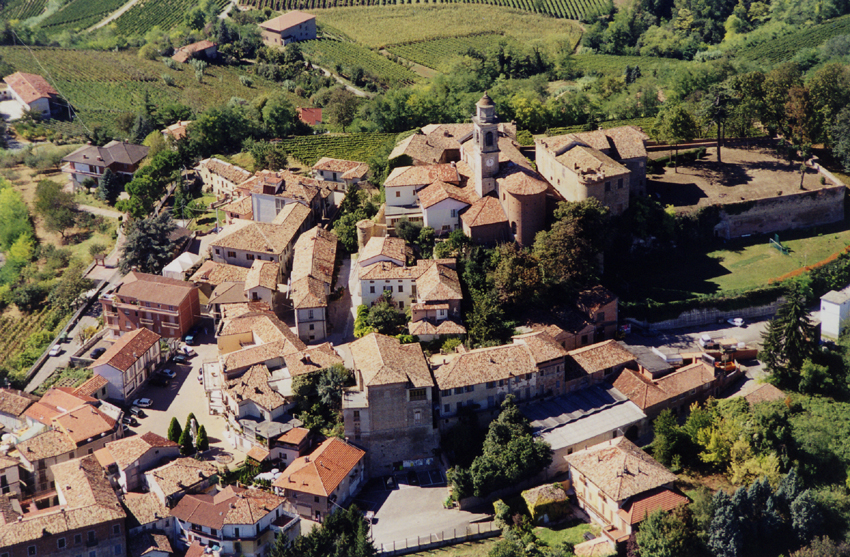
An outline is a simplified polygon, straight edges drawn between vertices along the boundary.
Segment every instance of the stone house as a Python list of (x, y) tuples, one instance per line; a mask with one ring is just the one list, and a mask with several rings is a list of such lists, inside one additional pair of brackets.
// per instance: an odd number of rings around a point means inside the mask
[(488, 196), (478, 199), (470, 205), (469, 209), (461, 214), (462, 229), (465, 235), (473, 239), (477, 243), (485, 245), (494, 245), (508, 241), (510, 237), (507, 217), (498, 201), (494, 197)]
[(269, 310), (273, 310), (277, 307), (278, 299), (278, 287), (280, 276), (280, 267), (276, 262), (255, 260), (246, 274), (244, 281), (229, 281), (220, 283), (213, 291), (207, 303), (208, 311), (218, 323), (224, 312), (222, 307), (231, 304), (242, 304), (249, 302), (262, 305)]
[(471, 205), (468, 197), (469, 191), (451, 184), (437, 180), (418, 192), (419, 203), (423, 213), (423, 224), (434, 229), (437, 236), (446, 236), (453, 231), (462, 228), (460, 214)]
[(172, 461), (162, 466), (145, 472), (144, 477), (145, 486), (149, 492), (154, 494), (162, 505), (171, 508), (187, 493), (199, 493), (207, 490), (218, 481), (218, 470), (214, 463), (207, 461), (200, 461), (190, 457), (184, 457)]
[(329, 334), (328, 301), (333, 284), (337, 246), (337, 238), (333, 232), (316, 227), (298, 237), (295, 244), (289, 294), (294, 310), (296, 327), (299, 338), (306, 342), (324, 339)]
[(566, 363), (566, 381), (565, 392), (572, 392), (600, 382), (607, 378), (616, 376), (618, 372), (628, 367), (637, 369), (637, 357), (614, 339), (602, 342), (576, 349), (568, 352)]
[(237, 220), (253, 220), (253, 209), (251, 196), (241, 195), (230, 202), (220, 207), (220, 210), (225, 213), (226, 224), (232, 224)]
[(62, 158), (62, 170), (70, 181), (74, 182), (75, 186), (80, 187), (87, 177), (97, 181), (108, 168), (116, 177), (128, 182), (149, 152), (149, 147), (114, 140), (101, 147), (92, 145), (83, 146)]
[(118, 286), (102, 295), (100, 299), (105, 320), (104, 326), (110, 331), (112, 338), (117, 338), (128, 332), (142, 328), (146, 328), (163, 337), (170, 338), (183, 338), (200, 319), (200, 302), (197, 288), (190, 283), (156, 275), (131, 271)]
[(268, 170), (262, 170), (255, 173), (252, 177), (238, 185), (235, 192), (239, 196), (250, 197), (252, 218), (255, 222), (274, 223), (283, 209), (287, 205), (295, 203), (301, 204), (310, 210), (315, 220), (321, 219), (325, 213), (327, 200), (331, 190), (323, 186), (323, 182), (301, 176), (287, 170), (282, 170), (275, 172)]
[(129, 538), (128, 547), (128, 551), (131, 557), (171, 557), (173, 550), (169, 539), (164, 531), (153, 531), (151, 532), (143, 532), (136, 536)]
[(172, 55), (172, 59), (179, 63), (185, 63), (192, 59), (211, 60), (215, 60), (218, 56), (217, 44), (208, 40), (204, 40), (195, 42), (176, 49), (175, 53)]
[(0, 455), (0, 495), (4, 495), (21, 500), (23, 491), (20, 481), (20, 462), (16, 459)]
[(405, 266), (409, 255), (412, 253), (402, 238), (384, 236), (382, 237), (374, 236), (369, 239), (361, 250), (358, 256), (358, 267), (363, 268), (368, 267), (379, 262), (387, 262), (397, 266)]
[(437, 182), (445, 183), (457, 186), (462, 182), (462, 177), (454, 163), (423, 166), (410, 166), (394, 168), (387, 178), (384, 184), (386, 195), (386, 223), (389, 230), (393, 230), (398, 222), (403, 219), (413, 222), (424, 222), (422, 209), (419, 203), (418, 192)]
[(163, 460), (177, 459), (180, 455), (178, 444), (151, 432), (147, 433), (110, 442), (94, 453), (100, 464), (123, 493), (136, 490), (143, 485), (143, 476), (144, 472), (161, 464)]
[(268, 369), (273, 371), (283, 367), (285, 356), (305, 350), (306, 346), (292, 331), (271, 312), (249, 312), (233, 318), (225, 318), (219, 328), (217, 340), (222, 374), (229, 379), (235, 378), (255, 364), (264, 363)]
[(336, 437), (331, 437), (320, 444), (310, 455), (300, 457), (291, 463), (272, 484), (275, 492), (284, 497), (295, 507), (300, 516), (319, 522), (332, 513), (341, 508), (361, 489), (367, 478), (364, 459), (366, 452)]
[(205, 261), (198, 269), (187, 281), (198, 287), (201, 300), (205, 306), (214, 289), (219, 285), (225, 282), (244, 282), (250, 267), (246, 267), (217, 262), (210, 259)]
[(50, 119), (55, 104), (59, 99), (59, 94), (41, 75), (17, 72), (2, 78), (5, 85), (5, 91), (0, 91), (0, 100), (12, 99), (20, 103), (24, 110), (33, 114), (42, 119)]
[(235, 436), (237, 447), (245, 452), (257, 444), (269, 447), (269, 439), (259, 436), (255, 433), (259, 427), (246, 427), (245, 420), (261, 423), (279, 421), (293, 404), (269, 385), (271, 374), (265, 365), (259, 364), (253, 366), (238, 378), (227, 381), (226, 386), (222, 391), (226, 418)]
[(128, 536), (131, 538), (144, 532), (157, 531), (166, 532), (170, 535), (173, 531), (173, 519), (170, 515), (169, 510), (160, 500), (155, 493), (149, 492), (145, 493), (129, 492), (122, 495), (121, 502), (127, 515), (127, 526)]
[(353, 184), (358, 184), (367, 180), (368, 176), (369, 168), (367, 164), (362, 162), (323, 157), (312, 166), (312, 174), (314, 179), (331, 183), (331, 189), (344, 192)]
[(84, 553), (90, 557), (127, 557), (127, 542), (125, 526), (125, 514), (102, 469), (95, 458), (89, 455), (76, 460), (53, 465), (50, 472), (56, 479), (56, 491), (53, 504), (36, 512), (22, 513), (20, 505), (11, 501), (4, 495), (0, 495), (0, 539), (3, 543), (0, 554), (10, 557), (35, 557), (49, 555), (59, 557), (75, 557)]
[(293, 540), (300, 532), (300, 519), (285, 510), (285, 499), (263, 490), (229, 486), (219, 491), (203, 494), (186, 494), (171, 510), (171, 515), (176, 519), (174, 533), (176, 543), (186, 549), (196, 540), (203, 548), (218, 546), (220, 553), (250, 557), (261, 557), (267, 554), (275, 542), (277, 531), (271, 524), (285, 517), (290, 529), (295, 530), (289, 533)]
[(0, 425), (8, 432), (15, 431), (24, 426), (26, 422), (25, 415), (26, 410), (39, 398), (23, 391), (6, 388), (0, 388)]
[[(383, 261), (359, 269), (359, 281), (362, 303), (368, 306), (373, 305), (386, 295), (390, 297), (392, 304), (399, 310), (403, 311), (414, 303), (444, 303), (449, 305), (448, 316), (459, 317), (459, 305), (462, 295), (454, 267), (456, 263), (454, 259), (443, 259), (439, 260), (418, 260), (414, 266), (397, 266), (393, 263)], [(423, 287), (426, 291), (423, 299)]]
[(433, 458), (433, 452), (439, 444), (439, 437), (433, 421), (434, 381), (420, 344), (401, 344), (398, 339), (373, 333), (350, 344), (357, 384), (345, 392), (343, 398), (345, 436), (369, 452), (369, 472), (374, 475), (390, 472), (393, 464), (401, 461)]
[(232, 197), (238, 185), (252, 177), (250, 172), (238, 166), (228, 163), (216, 158), (209, 158), (201, 161), (195, 168), (203, 184), (204, 188), (213, 192), (218, 199), (228, 199)]
[(142, 326), (123, 335), (94, 362), (90, 366), (94, 374), (104, 378), (108, 382), (107, 389), (107, 396), (112, 399), (122, 401), (132, 400), (153, 373), (155, 369), (163, 360), (160, 345), (161, 336)]
[(283, 46), (292, 42), (317, 39), (316, 16), (297, 10), (293, 10), (269, 20), (259, 24), (263, 42), (268, 46)]
[(688, 498), (674, 490), (676, 476), (624, 437), (618, 437), (567, 456), (571, 484), (581, 508), (598, 524), (602, 525), (602, 534), (613, 548), (626, 541), (636, 525), (650, 513), (657, 510), (667, 511), (688, 503)]

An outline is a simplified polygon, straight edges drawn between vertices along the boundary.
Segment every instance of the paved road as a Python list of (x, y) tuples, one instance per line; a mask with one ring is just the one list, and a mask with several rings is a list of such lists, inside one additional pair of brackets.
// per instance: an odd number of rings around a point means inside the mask
[(96, 24), (87, 30), (86, 32), (90, 32), (100, 28), (110, 23), (115, 20), (122, 15), (136, 4), (140, 0), (130, 0), (115, 12), (114, 12), (107, 17)]

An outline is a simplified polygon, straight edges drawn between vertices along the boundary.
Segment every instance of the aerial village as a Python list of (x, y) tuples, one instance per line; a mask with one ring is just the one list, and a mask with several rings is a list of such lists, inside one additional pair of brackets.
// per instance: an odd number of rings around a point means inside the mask
[[(321, 157), (306, 174), (286, 169), (251, 171), (212, 155), (180, 177), (215, 198), (217, 226), (203, 235), (185, 229), (177, 213), (169, 261), (157, 275), (133, 267), (121, 273), (117, 252), (97, 255), (93, 273), (100, 273), (89, 305), (102, 321), (102, 330), (83, 341), (73, 325), (52, 346), (39, 365), (90, 369), (91, 377), (76, 387), (57, 383), (36, 397), (33, 389), (0, 388), (0, 557), (170, 557), (266, 557), (354, 506), (360, 511), (377, 555), (397, 555), (497, 536), (506, 527), (506, 500), (522, 496), (536, 524), (586, 523), (586, 534), (572, 549), (576, 555), (621, 555), (647, 517), (674, 512), (691, 502), (676, 473), (649, 453), (659, 415), (684, 423), (695, 404), (735, 397), (746, 405), (787, 400), (787, 393), (764, 381), (757, 353), (763, 339), (749, 321), (765, 322), (765, 313), (731, 310), (661, 328), (618, 315), (618, 293), (597, 283), (563, 293), (551, 310), (530, 309), (508, 338), (470, 345), (468, 311), (476, 311), (458, 259), (464, 249), (499, 246), (533, 247), (566, 207), (593, 207), (618, 216), (647, 191), (649, 135), (632, 125), (537, 138), (533, 147), (519, 145), (515, 123), (501, 120), (492, 99), (484, 92), (466, 123), (429, 124), (395, 143), (386, 180), (375, 184), (367, 162)], [(754, 213), (770, 206), (784, 217), (760, 222), (760, 233), (844, 219), (844, 207), (829, 181), (812, 202), (796, 209), (769, 196), (749, 201), (748, 209), (723, 212), (714, 232), (721, 239), (753, 233)], [(77, 189), (109, 172), (129, 181), (148, 155), (148, 147), (121, 141), (81, 147), (62, 158), (63, 179)], [(463, 453), (469, 430), (476, 427), (496, 451), (526, 442), (513, 471), (491, 470), (487, 478)], [(7, 97), (48, 115), (55, 90), (39, 75), (17, 73), (5, 79)], [(263, 38), (271, 45), (315, 37), (315, 18), (294, 11), (262, 25)], [(355, 249), (345, 249), (333, 224), (361, 191), (381, 200), (375, 214), (355, 222)], [(822, 298), (821, 335), (836, 339), (850, 310), (850, 293), (832, 291)], [(181, 48), (173, 58), (182, 63), (199, 53), (213, 57), (216, 45), (208, 41)], [(161, 129), (163, 138), (174, 142), (191, 133), (188, 120)], [(434, 234), (428, 249), (408, 232), (413, 228)], [(589, 265), (609, 264), (595, 255)]]

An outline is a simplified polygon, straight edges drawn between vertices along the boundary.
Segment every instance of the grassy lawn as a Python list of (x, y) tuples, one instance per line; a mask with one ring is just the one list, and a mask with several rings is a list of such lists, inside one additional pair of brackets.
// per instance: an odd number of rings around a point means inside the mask
[(576, 545), (585, 541), (583, 535), (587, 532), (592, 532), (595, 536), (599, 535), (600, 529), (598, 526), (582, 522), (577, 523), (571, 522), (562, 526), (553, 528), (539, 527), (535, 528), (534, 532), (536, 536), (550, 547), (557, 547), (563, 542), (567, 542)]
[[(218, 217), (218, 222), (223, 226), (226, 220), (226, 214), (217, 208), (215, 212), (211, 211), (201, 216), (197, 217), (190, 222), (189, 228), (193, 231), (206, 232), (212, 229), (216, 226), (216, 214)], [(201, 201), (206, 207), (217, 199), (214, 194), (208, 193), (194, 199), (195, 202)]]
[(492, 538), (459, 544), (417, 553), (411, 554), (412, 557), (475, 557), (486, 557), (491, 549), (501, 538), (499, 537)]
[(108, 210), (115, 211), (116, 209), (98, 198), (97, 196), (86, 192), (79, 192), (75, 194), (75, 200), (78, 204), (90, 206)]
[(73, 257), (77, 257), (88, 263), (92, 261), (93, 259), (89, 252), (90, 247), (94, 244), (100, 244), (105, 246), (107, 254), (111, 252), (115, 244), (116, 240), (115, 236), (117, 229), (118, 223), (117, 219), (106, 217), (101, 217), (108, 223), (108, 227), (104, 233), (96, 230), (91, 231), (87, 238), (81, 242), (71, 245), (61, 246), (68, 249), (71, 253)]

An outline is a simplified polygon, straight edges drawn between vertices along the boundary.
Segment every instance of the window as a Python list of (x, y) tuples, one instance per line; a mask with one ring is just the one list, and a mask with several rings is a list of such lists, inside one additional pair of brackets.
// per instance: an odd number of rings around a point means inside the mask
[(219, 248), (215, 248), (215, 253), (216, 255), (220, 255), (220, 251)]
[(82, 542), (82, 534), (75, 534), (74, 539), (74, 543), (75, 545), (83, 543)]
[(605, 192), (610, 192), (611, 190), (611, 183), (610, 181), (606, 181), (605, 184)]
[(393, 286), (391, 285), (385, 285), (384, 287), (384, 291), (387, 292), (389, 292), (391, 294), (393, 291)]
[(474, 390), (475, 385), (469, 385), (465, 387), (465, 392), (473, 392)]
[[(119, 535), (121, 530), (119, 524), (115, 524), (114, 526), (113, 524), (113, 534), (115, 535)], [(138, 460), (136, 463), (138, 467)]]
[(400, 192), (401, 194), (400, 190), (397, 190), (395, 193), (395, 197), (398, 198), (400, 197)]
[(426, 400), (426, 390), (423, 388), (419, 389), (409, 389), (409, 401), (421, 401)]
[(493, 140), (494, 141), (492, 132), (488, 131), (485, 135), (485, 146), (489, 147), (494, 145), (493, 144)]
[(451, 209), (451, 216), (452, 218), (456, 218), (457, 216), (457, 209)]
[(235, 538), (239, 538), (240, 536), (240, 529), (238, 528), (234, 528), (234, 536)]
[(64, 537), (63, 538), (59, 538), (57, 541), (57, 547), (60, 549), (64, 549), (66, 546), (66, 541)]
[(401, 293), (405, 290), (402, 289), (405, 288), (401, 284), (397, 286), (397, 289), (400, 294)]
[(96, 538), (95, 532), (93, 531), (89, 531), (87, 535), (87, 538), (89, 542), (94, 542)]
[(318, 503), (320, 500), (319, 496), (314, 496), (314, 502)]
[(588, 341), (588, 336), (586, 335), (582, 335), (581, 339), (581, 343), (582, 345), (586, 345)]
[(419, 410), (415, 410), (414, 413), (414, 424), (418, 426), (421, 422), (421, 411)]
[(314, 330), (314, 324), (309, 324), (309, 329), (310, 331)]
[(443, 396), (450, 396), (452, 393), (451, 389), (445, 389), (440, 391), (440, 395)]
[(490, 381), (486, 383), (486, 387), (487, 389), (494, 388), (495, 386), (495, 381)]
[(122, 545), (120, 544), (116, 544), (114, 547), (114, 555), (117, 556), (121, 555), (122, 551)]
[(403, 301), (399, 301), (399, 309), (404, 309), (404, 303)]
[(517, 233), (517, 226), (516, 222), (512, 222), (511, 225), (511, 230), (513, 235), (516, 235)]
[(353, 412), (353, 416), (355, 420), (359, 420), (360, 418), (360, 411), (358, 410), (354, 410)]
[(228, 251), (227, 253), (227, 257), (234, 258), (236, 257), (236, 253), (233, 251)]
[(603, 312), (599, 312), (596, 316), (596, 322), (599, 323), (604, 322), (605, 320), (605, 313)]
[(450, 409), (450, 404), (445, 404), (444, 407), (444, 414), (450, 414), (451, 410)]
[(254, 254), (249, 253), (247, 254), (246, 255), (246, 260), (247, 260), (251, 261), (255, 259), (255, 258)]
[(374, 286), (370, 286), (370, 294), (374, 294), (375, 292), (375, 288)]
[(309, 311), (308, 309), (308, 317), (309, 319), (313, 319), (314, 317), (314, 310), (310, 309)]
[(457, 410), (459, 413), (463, 407), (463, 403), (462, 401), (457, 403)]
[(459, 387), (454, 389), (454, 394), (458, 395), (459, 394), (463, 394), (464, 390), (462, 387)]
[(617, 187), (618, 189), (622, 189), (623, 187), (623, 179), (621, 178), (618, 179)]
[(34, 545), (30, 546), (28, 546), (27, 551), (28, 556), (35, 556), (37, 553), (36, 546)]

